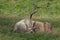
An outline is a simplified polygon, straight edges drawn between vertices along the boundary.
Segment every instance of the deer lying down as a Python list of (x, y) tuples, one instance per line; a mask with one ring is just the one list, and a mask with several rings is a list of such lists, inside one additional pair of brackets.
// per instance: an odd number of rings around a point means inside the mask
[(27, 33), (36, 32), (36, 33), (43, 32), (47, 32), (51, 31), (51, 27), (50, 23), (46, 22), (45, 23), (36, 21), (32, 21), (32, 15), (36, 13), (37, 10), (36, 9), (40, 7), (35, 7), (35, 8), (30, 14), (30, 18), (28, 19), (24, 19), (16, 23), (16, 24), (13, 31), (16, 32), (23, 32)]
[(27, 18), (27, 20), (24, 19), (16, 23), (15, 27), (13, 31), (19, 32), (23, 33), (21, 32), (29, 33), (33, 32), (31, 33), (36, 32), (34, 33), (46, 32), (50, 33), (52, 30), (51, 24), (47, 22), (43, 23), (44, 22), (32, 21), (32, 26), (30, 26), (30, 22)]
[(31, 33), (33, 30), (32, 29), (34, 21), (32, 21), (32, 15), (36, 13), (37, 10), (36, 9), (40, 7), (35, 7), (34, 9), (30, 14), (30, 18), (28, 19), (24, 19), (16, 23), (15, 27), (13, 31), (20, 32), (24, 32)]

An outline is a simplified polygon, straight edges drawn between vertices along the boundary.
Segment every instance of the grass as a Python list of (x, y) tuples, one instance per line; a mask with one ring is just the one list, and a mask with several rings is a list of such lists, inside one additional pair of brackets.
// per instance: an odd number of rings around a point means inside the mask
[[(58, 0), (0, 0), (0, 40), (60, 40), (60, 0), (56, 1)], [(36, 5), (43, 7), (39, 9), (38, 9), (37, 13), (33, 15), (33, 20), (38, 21), (46, 22), (47, 21), (51, 23), (54, 30), (58, 32), (56, 34), (54, 33), (49, 34), (47, 33), (41, 33), (35, 34), (37, 33), (32, 34), (20, 33), (12, 33), (11, 30), (15, 27), (13, 26), (17, 23), (16, 22), (20, 21), (20, 20), (25, 18), (29, 18), (29, 14), (30, 12), (34, 7), (34, 5), (32, 5), (33, 3), (38, 4)]]

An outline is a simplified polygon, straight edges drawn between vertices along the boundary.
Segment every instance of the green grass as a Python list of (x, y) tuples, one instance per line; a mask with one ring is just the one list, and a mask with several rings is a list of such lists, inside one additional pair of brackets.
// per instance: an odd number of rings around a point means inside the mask
[[(0, 0), (0, 40), (60, 40), (60, 0)], [(14, 33), (10, 31), (13, 29), (14, 29), (14, 24), (15, 26), (16, 22), (20, 21), (20, 20), (25, 18), (29, 18), (29, 14), (32, 9), (33, 11), (34, 6), (33, 3), (37, 5), (43, 7), (39, 9), (38, 9), (37, 13), (33, 15), (33, 20), (38, 21), (46, 22), (46, 21), (51, 23), (52, 24), (52, 28), (56, 31), (56, 35), (55, 33), (47, 34), (49, 33), (41, 33), (35, 34), (37, 33), (32, 34), (20, 33)]]
[(55, 35), (51, 34), (24, 34), (18, 33), (8, 34), (10, 33), (5, 34), (1, 33), (3, 34), (0, 33), (1, 34), (0, 37), (1, 40), (59, 40), (60, 38), (59, 39), (60, 36), (56, 34)]

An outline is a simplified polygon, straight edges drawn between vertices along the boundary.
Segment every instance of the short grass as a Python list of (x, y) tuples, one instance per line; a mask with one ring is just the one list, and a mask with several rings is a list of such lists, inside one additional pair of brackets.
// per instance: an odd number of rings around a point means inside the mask
[[(60, 40), (60, 0), (0, 0), (0, 40)], [(38, 9), (37, 13), (33, 15), (33, 18), (32, 19), (36, 21), (39, 21), (46, 22), (46, 21), (51, 23), (52, 24), (52, 28), (57, 32), (55, 33), (56, 32), (52, 33), (48, 34), (49, 33), (37, 33), (39, 34), (35, 33), (34, 34), (20, 33), (14, 33), (10, 31), (13, 29), (14, 29), (14, 24), (15, 26), (16, 22), (20, 21), (20, 20), (25, 18), (29, 18), (29, 14), (30, 12), (34, 7), (34, 5), (32, 5), (33, 3), (38, 5), (39, 6), (43, 7), (39, 9)]]

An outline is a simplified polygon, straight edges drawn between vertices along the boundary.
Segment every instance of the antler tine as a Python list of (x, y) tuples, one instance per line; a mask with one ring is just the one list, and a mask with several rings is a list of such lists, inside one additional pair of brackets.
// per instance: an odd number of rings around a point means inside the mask
[(36, 10), (31, 13), (30, 14), (30, 19), (33, 17), (31, 16), (37, 12), (37, 10)]
[(32, 17), (32, 15), (36, 13), (38, 8), (42, 8), (41, 7), (36, 5), (37, 4), (33, 4), (34, 6), (34, 10), (31, 11), (30, 16), (30, 20)]
[(42, 7), (35, 4), (33, 4), (35, 7), (35, 9), (40, 8)]

